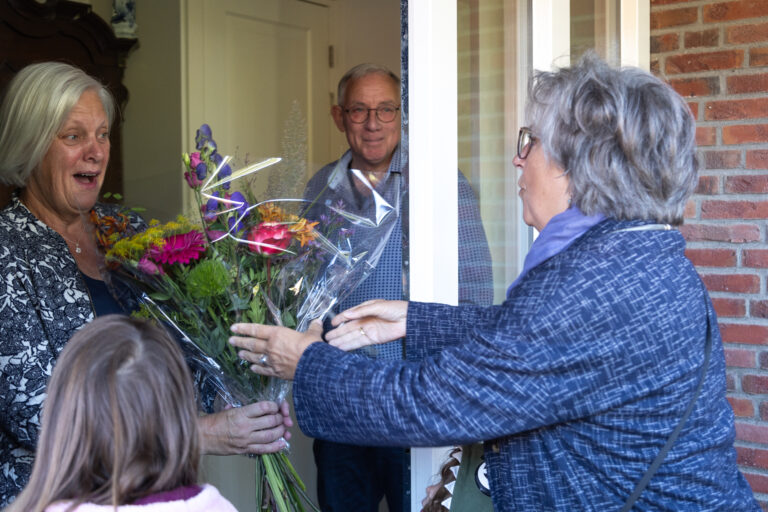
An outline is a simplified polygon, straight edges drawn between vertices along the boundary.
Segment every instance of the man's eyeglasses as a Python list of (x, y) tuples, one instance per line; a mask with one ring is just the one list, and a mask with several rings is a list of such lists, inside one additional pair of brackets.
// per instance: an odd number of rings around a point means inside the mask
[(376, 111), (376, 117), (380, 122), (387, 123), (392, 122), (395, 118), (401, 107), (397, 106), (388, 105), (375, 108), (367, 108), (363, 106), (355, 106), (343, 109), (347, 114), (350, 120), (354, 123), (365, 123), (369, 118), (370, 111)]
[(529, 154), (531, 149), (534, 144), (538, 139), (532, 132), (529, 127), (520, 127), (517, 145), (517, 154), (518, 158), (522, 160), (526, 159)]

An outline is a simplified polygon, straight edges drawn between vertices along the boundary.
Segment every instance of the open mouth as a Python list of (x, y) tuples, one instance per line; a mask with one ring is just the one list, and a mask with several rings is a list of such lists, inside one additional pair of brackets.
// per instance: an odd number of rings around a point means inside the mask
[(95, 183), (99, 173), (95, 172), (96, 173), (90, 173), (85, 172), (81, 173), (78, 173), (73, 176), (79, 182), (85, 184), (90, 184)]

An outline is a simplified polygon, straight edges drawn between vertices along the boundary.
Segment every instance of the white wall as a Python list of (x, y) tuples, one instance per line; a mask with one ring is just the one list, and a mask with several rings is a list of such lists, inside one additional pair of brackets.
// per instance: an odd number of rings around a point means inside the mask
[(128, 59), (124, 82), (129, 92), (129, 100), (125, 109), (123, 135), (124, 189), (126, 204), (147, 207), (147, 216), (167, 220), (180, 213), (183, 182), (181, 171), (181, 154), (190, 141), (182, 141), (181, 100), (181, 72), (180, 5), (178, 0), (137, 2), (136, 17), (139, 41), (138, 48), (132, 52)]
[[(336, 84), (348, 69), (360, 63), (369, 62), (384, 65), (400, 76), (400, 0), (333, 0), (329, 3), (335, 11), (332, 32), (338, 40), (335, 44), (336, 63), (330, 75), (334, 97), (336, 93)], [(332, 136), (332, 147), (337, 147), (340, 154), (349, 147), (342, 133), (335, 130)]]
[[(181, 154), (188, 144), (181, 140), (181, 69), (180, 0), (138, 0), (136, 16), (138, 43), (128, 57), (123, 82), (129, 93), (127, 104), (121, 113), (123, 121), (123, 177), (125, 204), (146, 208), (146, 217), (169, 220), (181, 212), (182, 202)], [(77, 0), (91, 5), (94, 12), (110, 23), (113, 0)]]

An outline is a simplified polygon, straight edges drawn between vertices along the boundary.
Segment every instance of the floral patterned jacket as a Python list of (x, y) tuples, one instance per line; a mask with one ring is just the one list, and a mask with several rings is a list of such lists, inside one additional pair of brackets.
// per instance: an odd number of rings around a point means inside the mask
[[(0, 292), (0, 414), (0, 508), (4, 508), (26, 485), (31, 471), (40, 425), (40, 414), (47, 384), (58, 356), (73, 333), (92, 320), (95, 314), (88, 288), (63, 238), (34, 216), (14, 194), (11, 203), (0, 211), (0, 274), (2, 281)], [(195, 387), (203, 411), (212, 413), (215, 390), (202, 372), (192, 367)], [(99, 216), (115, 215), (119, 207), (98, 203), (94, 209)], [(138, 216), (131, 218), (131, 225), (138, 229), (145, 225)]]
[(63, 238), (35, 217), (14, 195), (11, 203), (0, 212), (0, 254), (2, 285), (0, 292), (0, 408), (4, 412), (0, 418), (0, 506), (5, 506), (25, 485), (31, 469), (40, 423), (40, 413), (47, 382), (57, 358), (67, 341), (75, 331), (94, 318), (94, 312), (85, 283)]

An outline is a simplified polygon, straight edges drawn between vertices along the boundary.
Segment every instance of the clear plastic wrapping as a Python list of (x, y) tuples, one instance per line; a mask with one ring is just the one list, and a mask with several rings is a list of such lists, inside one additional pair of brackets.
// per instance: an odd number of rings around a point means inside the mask
[[(228, 406), (238, 406), (261, 400), (284, 401), (290, 387), (287, 382), (254, 374), (227, 341), (232, 323), (247, 322), (281, 325), (304, 331), (312, 320), (323, 317), (373, 271), (399, 214), (400, 187), (397, 182), (389, 194), (379, 193), (359, 170), (349, 170), (346, 177), (357, 191), (345, 197), (326, 185), (316, 192), (307, 188), (302, 198), (263, 197), (258, 183), (279, 182), (285, 169), (276, 157), (234, 168), (231, 157), (221, 155), (206, 124), (197, 132), (195, 152), (183, 155), (186, 183), (194, 190), (200, 214), (198, 220), (181, 216), (168, 223), (152, 221), (137, 229), (129, 213), (95, 220), (98, 239), (106, 255), (107, 280), (120, 296), (132, 298), (137, 314), (155, 318), (167, 325), (180, 339), (187, 357)], [(269, 481), (270, 503), (279, 510), (303, 510), (298, 500), (290, 497), (301, 489), (279, 489)], [(268, 481), (269, 464), (283, 464), (284, 457), (261, 463)], [(280, 465), (278, 469), (284, 482), (294, 470)]]

